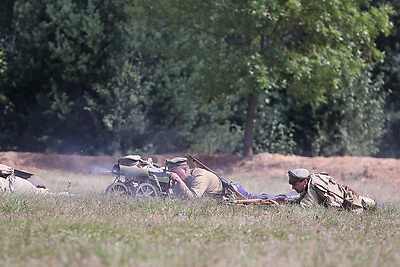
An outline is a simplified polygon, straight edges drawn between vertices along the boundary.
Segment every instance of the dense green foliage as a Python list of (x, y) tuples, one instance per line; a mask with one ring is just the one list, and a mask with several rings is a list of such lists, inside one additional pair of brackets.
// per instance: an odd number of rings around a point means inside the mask
[[(129, 96), (136, 90), (137, 76), (129, 62), (133, 48), (126, 36), (130, 33), (127, 24), (129, 18), (123, 11), (123, 4), (116, 1), (91, 1), (87, 3), (80, 1), (16, 1), (14, 7), (13, 29), (14, 40), (10, 43), (7, 78), (4, 91), (7, 96), (11, 114), (5, 117), (5, 121), (10, 122), (2, 126), (8, 132), (3, 134), (3, 149), (40, 150), (72, 152), (81, 151), (88, 153), (95, 153), (99, 144), (106, 143), (115, 138), (117, 141), (120, 134), (120, 128), (110, 130), (106, 122), (115, 103), (115, 98), (121, 99), (129, 88)], [(133, 113), (136, 99), (132, 99), (125, 113)], [(96, 102), (96, 109), (91, 103)], [(115, 89), (109, 91), (110, 86)]]
[[(400, 14), (396, 13), (397, 14), (391, 18), (395, 26), (390, 36), (386, 38), (380, 38), (377, 43), (379, 48), (386, 52), (386, 58), (384, 62), (378, 66), (376, 72), (381, 72), (385, 73), (384, 86), (385, 89), (389, 94), (386, 104), (386, 117), (387, 122), (386, 126), (387, 130), (382, 142), (379, 155), (389, 157), (400, 157), (400, 80), (400, 32), (399, 28), (400, 22)], [(390, 1), (396, 11), (400, 12), (400, 3), (397, 1)]]
[[(318, 155), (364, 155), (399, 156), (399, 120), (396, 65), (391, 63), (398, 57), (394, 43), (387, 40), (396, 38), (396, 31), (388, 38), (392, 25), (388, 17), (394, 13), (388, 5), (371, 4), (369, 0), (347, 1), (230, 1), (204, 1), (196, 2), (185, 0), (146, 1), (136, 0), (96, 0), (86, 1), (8, 0), (1, 10), (0, 53), (0, 114), (1, 118), (0, 149), (83, 154), (158, 153), (192, 151), (210, 153), (242, 153), (246, 156), (264, 151), (287, 154)], [(389, 44), (394, 46), (388, 56), (391, 62), (375, 66), (384, 59), (382, 51), (389, 51)]]

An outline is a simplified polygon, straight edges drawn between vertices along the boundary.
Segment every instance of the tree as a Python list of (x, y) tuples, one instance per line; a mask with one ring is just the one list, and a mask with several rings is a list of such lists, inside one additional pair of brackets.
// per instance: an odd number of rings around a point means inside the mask
[[(34, 0), (30, 1), (16, 0), (13, 16), (13, 27), (14, 43), (8, 47), (9, 68), (7, 73), (8, 81), (5, 92), (13, 106), (12, 121), (17, 121), (9, 138), (16, 138), (9, 143), (17, 144), (19, 150), (38, 151), (73, 152), (94, 153), (100, 151), (110, 152), (113, 141), (113, 129), (108, 128), (112, 112), (108, 113), (117, 104), (108, 100), (108, 89), (118, 95), (114, 86), (123, 84), (129, 87), (132, 95), (136, 88), (137, 75), (131, 73), (135, 70), (126, 66), (132, 63), (133, 49), (130, 33), (126, 27), (129, 19), (124, 9), (126, 1), (112, 0), (108, 1), (100, 0), (86, 1), (70, 0), (62, 1)], [(126, 94), (127, 87), (120, 89)]]
[(7, 65), (5, 53), (5, 49), (2, 47), (0, 47), (0, 77), (3, 77), (5, 70), (6, 72)]
[(210, 101), (221, 95), (231, 95), (246, 96), (248, 100), (245, 124), (244, 149), (244, 156), (252, 157), (254, 119), (261, 94), (267, 95), (276, 90), (286, 89), (289, 94), (298, 96), (301, 102), (316, 106), (327, 102), (328, 96), (340, 94), (345, 91), (351, 90), (343, 77), (358, 75), (362, 72), (365, 62), (372, 60), (382, 60), (383, 54), (376, 48), (375, 41), (380, 34), (388, 34), (392, 26), (388, 16), (394, 12), (388, 5), (372, 6), (369, 0), (347, 1), (336, 0), (324, 1), (293, 0), (284, 2), (275, 0), (235, 1), (214, 0), (210, 1), (168, 0), (161, 1), (135, 1), (138, 12), (134, 15), (144, 14), (153, 23), (165, 26), (167, 31), (188, 32), (186, 43), (177, 53), (185, 53), (186, 49), (195, 53), (200, 62), (197, 75), (193, 75), (193, 82), (202, 83), (209, 90), (202, 93)]
[(1, 88), (4, 88), (5, 77), (5, 73), (7, 68), (7, 64), (6, 51), (7, 42), (10, 36), (12, 20), (12, 7), (15, 0), (4, 0), (0, 6), (0, 108), (1, 106), (0, 112), (0, 116), (5, 113), (7, 98), (4, 94), (4, 90)]
[[(131, 26), (135, 33), (136, 53), (136, 64), (141, 74), (141, 87), (147, 88), (143, 98), (145, 119), (147, 126), (140, 138), (145, 144), (140, 152), (151, 153), (185, 152), (192, 151), (210, 153), (235, 153), (240, 145), (241, 129), (229, 120), (236, 99), (230, 97), (210, 102), (205, 105), (198, 99), (204, 99), (202, 85), (197, 83), (190, 83), (190, 79), (195, 74), (199, 59), (194, 55), (190, 57), (191, 51), (181, 49), (186, 42), (188, 33), (181, 31), (176, 32), (166, 31), (164, 27), (157, 27), (145, 23), (141, 17), (133, 16)], [(180, 50), (179, 56), (173, 52)]]
[(0, 6), (0, 26), (1, 24), (0, 31), (0, 37), (2, 43), (8, 36), (11, 32), (11, 28), (13, 15), (13, 7), (15, 0), (2, 0), (2, 2)]
[(371, 65), (367, 68), (359, 75), (343, 77), (352, 90), (343, 91), (339, 94), (329, 97), (326, 104), (321, 104), (318, 108), (309, 104), (304, 106), (299, 107), (291, 106), (288, 115), (293, 123), (297, 126), (294, 135), (294, 139), (298, 144), (296, 149), (296, 153), (311, 156), (324, 155), (328, 156), (333, 155), (350, 155), (365, 156), (377, 153), (381, 139), (385, 131), (384, 127), (385, 123), (384, 105), (386, 98), (386, 94), (383, 90), (383, 84), (382, 77), (378, 77), (374, 81), (370, 71)]
[[(375, 72), (378, 73), (384, 73), (384, 87), (389, 96), (385, 107), (386, 121), (386, 127), (387, 131), (383, 139), (378, 156), (389, 157), (400, 157), (400, 98), (400, 33), (399, 29), (400, 23), (400, 15), (398, 13), (391, 17), (395, 26), (390, 36), (378, 38), (378, 47), (386, 53), (385, 61), (378, 65), (378, 67)], [(392, 0), (388, 1), (396, 11), (400, 10), (400, 2), (398, 1)], [(373, 2), (381, 3), (381, 0), (377, 0)]]

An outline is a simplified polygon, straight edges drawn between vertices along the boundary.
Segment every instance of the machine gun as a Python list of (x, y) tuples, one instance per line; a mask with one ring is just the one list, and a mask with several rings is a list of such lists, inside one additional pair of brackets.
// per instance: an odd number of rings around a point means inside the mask
[[(116, 176), (113, 182), (107, 187), (106, 192), (108, 194), (114, 194), (131, 195), (139, 197), (158, 196), (168, 196), (170, 187), (170, 176), (166, 173), (165, 169), (160, 167), (153, 162), (151, 158), (144, 160), (138, 155), (129, 155), (118, 159), (118, 163), (112, 167), (111, 173), (115, 174)], [(124, 175), (125, 179), (120, 178)]]

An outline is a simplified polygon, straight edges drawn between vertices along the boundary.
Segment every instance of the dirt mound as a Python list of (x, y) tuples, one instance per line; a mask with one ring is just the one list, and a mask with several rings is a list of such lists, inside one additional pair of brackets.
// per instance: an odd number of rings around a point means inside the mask
[[(389, 159), (366, 157), (316, 157), (286, 156), (278, 154), (261, 153), (254, 156), (252, 160), (245, 159), (232, 155), (208, 154), (192, 154), (198, 159), (216, 172), (222, 175), (236, 173), (253, 173), (255, 178), (265, 179), (275, 177), (286, 177), (287, 170), (300, 167), (309, 169), (312, 172), (321, 171), (325, 171), (329, 173), (333, 176), (344, 180), (349, 179), (384, 179), (396, 185), (400, 185), (400, 159)], [(46, 170), (60, 170), (72, 172), (89, 174), (95, 172), (99, 169), (108, 170), (117, 162), (117, 157), (105, 156), (87, 156), (13, 152), (0, 152), (0, 163), (8, 165), (25, 170), (36, 172)], [(145, 158), (152, 157), (153, 161), (163, 166), (166, 160), (183, 154), (165, 154), (163, 155), (156, 155), (142, 156)]]
[(275, 154), (262, 153), (254, 156), (253, 160), (249, 161), (243, 161), (243, 167), (249, 171), (253, 168), (268, 171), (270, 176), (279, 176), (286, 175), (289, 169), (302, 167), (307, 169), (311, 172), (323, 171), (343, 180), (350, 179), (384, 179), (393, 183), (400, 184), (400, 180), (399, 176), (400, 170), (400, 159), (388, 159), (368, 157), (352, 157), (348, 156), (340, 157), (312, 157), (290, 156), (286, 156)]
[(36, 153), (10, 152), (0, 152), (0, 163), (25, 170), (35, 171), (42, 170), (59, 170), (82, 173), (89, 173), (97, 166), (109, 167), (110, 170), (114, 163), (116, 158), (105, 156), (99, 157), (75, 155), (44, 154)]

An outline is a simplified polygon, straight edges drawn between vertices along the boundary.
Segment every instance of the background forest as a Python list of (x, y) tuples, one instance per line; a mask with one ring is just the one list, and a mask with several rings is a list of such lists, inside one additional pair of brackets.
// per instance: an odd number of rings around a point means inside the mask
[(400, 157), (400, 61), (399, 2), (394, 0), (357, 0), (353, 1), (331, 0), (251, 0), (205, 0), (201, 1), (183, 0), (1, 0), (0, 13), (0, 150), (96, 155), (106, 154), (187, 152), (239, 154), (245, 156), (263, 152), (312, 156), (355, 155), (389, 157)]

